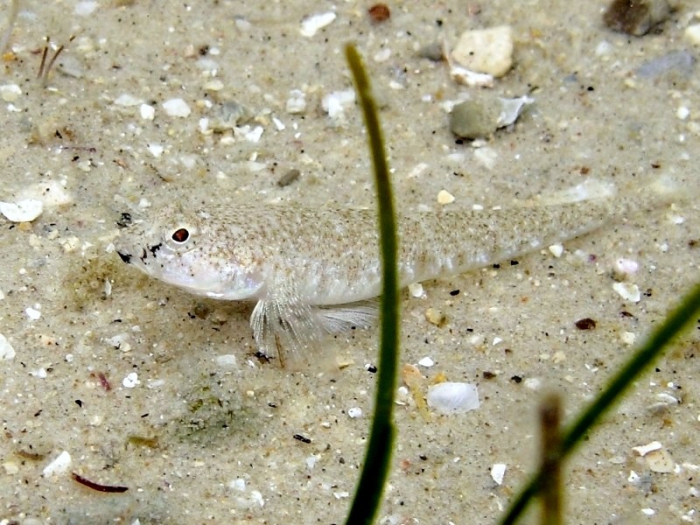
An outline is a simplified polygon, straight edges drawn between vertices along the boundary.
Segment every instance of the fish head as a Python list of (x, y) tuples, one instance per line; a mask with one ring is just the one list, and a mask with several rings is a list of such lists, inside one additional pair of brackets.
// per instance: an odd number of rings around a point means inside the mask
[(160, 220), (137, 220), (123, 227), (120, 235), (114, 242), (117, 253), (123, 262), (136, 267), (149, 276), (199, 295), (222, 300), (237, 300), (254, 299), (259, 296), (264, 284), (259, 271), (247, 261), (238, 260), (235, 251), (226, 245), (226, 236), (219, 235), (209, 214), (192, 214), (185, 216), (180, 212), (173, 210), (159, 214)]

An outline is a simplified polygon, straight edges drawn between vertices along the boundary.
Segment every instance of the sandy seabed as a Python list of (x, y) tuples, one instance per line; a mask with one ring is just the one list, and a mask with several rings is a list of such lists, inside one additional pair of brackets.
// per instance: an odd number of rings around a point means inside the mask
[[(328, 368), (291, 373), (256, 359), (248, 321), (252, 305), (206, 301), (148, 278), (122, 263), (110, 249), (122, 213), (142, 208), (144, 215), (169, 203), (258, 201), (261, 207), (288, 204), (374, 206), (373, 185), (360, 112), (349, 106), (340, 125), (320, 109), (323, 95), (353, 88), (342, 51), (353, 40), (365, 58), (380, 102), (398, 204), (403, 211), (437, 208), (441, 189), (456, 197), (451, 206), (497, 205), (569, 187), (591, 177), (626, 187), (666, 172), (696, 193), (700, 81), (696, 69), (679, 67), (644, 78), (635, 73), (640, 66), (676, 50), (698, 55), (683, 33), (694, 21), (692, 2), (681, 4), (659, 28), (640, 38), (609, 31), (601, 21), (605, 2), (510, 2), (402, 2), (390, 5), (391, 19), (374, 25), (366, 13), (370, 3), (234, 2), (168, 3), (138, 0), (130, 2), (23, 1), (3, 66), (3, 92), (2, 201), (13, 201), (40, 184), (65, 191), (70, 203), (48, 207), (33, 223), (0, 222), (0, 329), (15, 355), (0, 362), (3, 438), (0, 442), (0, 524), (342, 523), (363, 461), (376, 376), (365, 367), (376, 362), (376, 330), (329, 341), (326, 351), (352, 364), (340, 370)], [(494, 523), (534, 466), (538, 441), (535, 415), (542, 392), (560, 391), (569, 416), (586, 404), (633, 349), (698, 278), (699, 208), (692, 199), (651, 213), (632, 216), (565, 245), (560, 258), (546, 250), (491, 268), (424, 284), (424, 297), (403, 296), (402, 363), (415, 363), (428, 355), (436, 363), (422, 373), (477, 384), (482, 403), (476, 412), (426, 420), (410, 398), (396, 409), (397, 442), (380, 524)], [(568, 524), (694, 523), (699, 489), (697, 335), (693, 333), (675, 345), (602, 424), (570, 462), (566, 479)], [(492, 89), (504, 97), (529, 94), (536, 100), (512, 128), (501, 130), (483, 145), (494, 155), (479, 156), (472, 144), (453, 138), (443, 104), (469, 89), (452, 81), (447, 65), (420, 58), (416, 50), (434, 41), (454, 44), (462, 30), (510, 24), (515, 36), (514, 66)], [(625, 301), (613, 288), (615, 262), (622, 257), (640, 265), (630, 281), (641, 290), (640, 302)], [(671, 472), (657, 472), (632, 447), (659, 441), (670, 456)], [(57, 46), (66, 45), (43, 86), (37, 75), (46, 36)], [(331, 11), (338, 17), (311, 38), (300, 35), (301, 21), (309, 15)], [(285, 108), (292, 89), (306, 93), (306, 112), (292, 115)], [(180, 97), (192, 111), (186, 117), (169, 116), (163, 103)], [(74, 474), (104, 485), (129, 488), (126, 492), (102, 493), (76, 482)], [(248, 128), (231, 129), (242, 106), (253, 116)], [(441, 327), (424, 319), (428, 307), (447, 315)], [(296, 168), (300, 179), (281, 188), (277, 180)], [(507, 466), (500, 486), (489, 472), (499, 462)], [(593, 330), (579, 330), (574, 323), (587, 317), (597, 321)], [(348, 417), (358, 407), (363, 417)]]

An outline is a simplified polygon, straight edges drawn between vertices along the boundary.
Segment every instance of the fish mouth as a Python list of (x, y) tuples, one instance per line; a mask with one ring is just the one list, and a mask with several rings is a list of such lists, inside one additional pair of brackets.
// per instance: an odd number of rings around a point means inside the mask
[(129, 264), (131, 263), (132, 255), (126, 252), (121, 251), (117, 251), (118, 254), (120, 258), (124, 263)]

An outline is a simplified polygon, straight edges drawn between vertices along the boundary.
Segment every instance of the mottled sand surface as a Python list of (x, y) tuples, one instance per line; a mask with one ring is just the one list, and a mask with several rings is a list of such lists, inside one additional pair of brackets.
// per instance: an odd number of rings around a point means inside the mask
[[(367, 15), (368, 2), (133, 2), (22, 1), (0, 84), (19, 86), (3, 91), (0, 157), (3, 162), (1, 200), (11, 201), (41, 182), (64, 188), (72, 202), (47, 209), (29, 225), (0, 220), (0, 332), (15, 351), (1, 362), (0, 524), (343, 523), (364, 455), (376, 375), (365, 368), (376, 361), (376, 330), (329, 341), (325, 352), (350, 364), (292, 373), (256, 359), (248, 323), (252, 305), (205, 301), (145, 277), (111, 252), (121, 213), (156, 209), (168, 203), (259, 201), (261, 207), (290, 203), (374, 206), (373, 186), (360, 113), (350, 106), (340, 126), (320, 108), (324, 94), (352, 89), (342, 47), (353, 40), (366, 59), (382, 109), (398, 204), (406, 211), (440, 207), (436, 195), (444, 189), (456, 197), (451, 206), (498, 205), (566, 188), (593, 177), (624, 187), (666, 173), (686, 183), (690, 195), (698, 194), (696, 153), (700, 130), (700, 79), (696, 69), (677, 68), (641, 79), (638, 67), (673, 51), (700, 52), (683, 35), (699, 5), (686, 1), (656, 30), (640, 38), (608, 31), (601, 20), (605, 2), (511, 2), (402, 2), (390, 4), (391, 19), (374, 25)], [(463, 415), (423, 417), (409, 395), (396, 410), (397, 440), (381, 524), (493, 524), (535, 465), (538, 440), (535, 413), (543, 392), (555, 390), (564, 396), (568, 416), (586, 404), (643, 338), (697, 279), (700, 210), (694, 200), (639, 215), (566, 244), (560, 258), (545, 250), (501, 266), (424, 284), (425, 297), (403, 296), (402, 363), (416, 363), (428, 355), (436, 363), (423, 374), (478, 384), (481, 408)], [(571, 460), (566, 478), (568, 524), (695, 523), (700, 465), (697, 334), (691, 334), (669, 350)], [(450, 79), (448, 66), (418, 57), (417, 48), (433, 42), (455, 43), (462, 30), (510, 24), (515, 36), (514, 67), (492, 87), (501, 96), (531, 95), (536, 101), (512, 128), (500, 130), (478, 150), (450, 135), (444, 103), (469, 90)], [(640, 302), (625, 301), (613, 288), (616, 259), (634, 260), (640, 268), (629, 280), (641, 290)], [(46, 88), (36, 79), (46, 36), (67, 46), (48, 75)], [(310, 14), (335, 11), (338, 18), (311, 38), (300, 35), (301, 21)], [(667, 473), (631, 448), (658, 440), (670, 455)], [(250, 111), (249, 133), (262, 126), (260, 139), (225, 127), (237, 103)], [(287, 100), (292, 89), (306, 92), (306, 113), (288, 114)], [(103, 494), (77, 483), (74, 473), (102, 485), (128, 487), (127, 492)], [(170, 117), (162, 103), (181, 97), (192, 111), (187, 117)], [(443, 327), (428, 323), (424, 313), (431, 307), (447, 316)], [(291, 169), (301, 170), (299, 179), (284, 188), (277, 181)], [(500, 487), (490, 476), (496, 462), (508, 467)], [(576, 320), (595, 319), (593, 330), (578, 330)], [(362, 417), (348, 417), (351, 408), (362, 408)]]

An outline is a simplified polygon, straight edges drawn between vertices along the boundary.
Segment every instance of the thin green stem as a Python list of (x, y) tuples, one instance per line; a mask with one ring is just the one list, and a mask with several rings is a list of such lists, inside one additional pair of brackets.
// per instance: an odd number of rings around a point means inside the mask
[(395, 432), (392, 417), (398, 365), (399, 294), (397, 270), (397, 238), (393, 199), (383, 138), (375, 104), (368, 79), (360, 57), (355, 47), (349, 44), (345, 49), (347, 60), (353, 76), (359, 101), (363, 112), (373, 164), (377, 191), (380, 240), (382, 263), (383, 289), (380, 308), (380, 324), (381, 334), (379, 363), (374, 412), (363, 469), (346, 524), (369, 524), (373, 522), (381, 502), (384, 486), (388, 475)]

